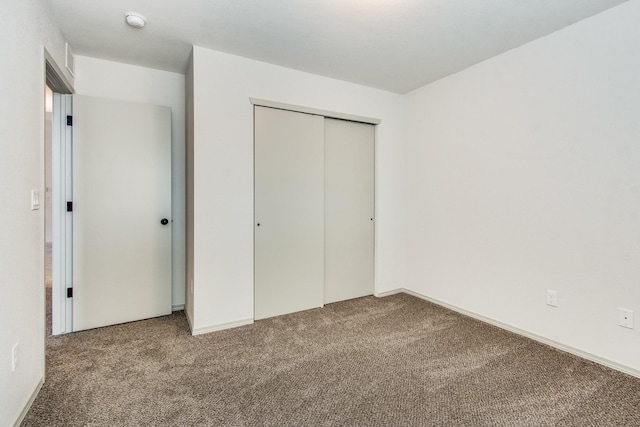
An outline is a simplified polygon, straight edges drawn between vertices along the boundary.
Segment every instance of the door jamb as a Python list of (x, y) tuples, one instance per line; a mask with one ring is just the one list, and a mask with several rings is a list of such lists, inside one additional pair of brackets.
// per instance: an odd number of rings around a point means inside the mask
[[(65, 171), (60, 169), (62, 159), (62, 166), (66, 163), (60, 156), (67, 150), (60, 150), (66, 142), (63, 137), (65, 129), (60, 129), (61, 120), (60, 113), (67, 114), (61, 110), (61, 94), (73, 94), (72, 87), (50, 53), (44, 48), (44, 61), (45, 67), (44, 82), (54, 93), (54, 99), (52, 117), (52, 198), (52, 257), (52, 312), (52, 331), (54, 335), (71, 331), (71, 300), (66, 297), (66, 290), (69, 277), (65, 279), (68, 263), (65, 259), (71, 248), (67, 246), (67, 239), (64, 225), (69, 222), (66, 218), (66, 208), (63, 214), (62, 208), (66, 201), (59, 200), (65, 194), (67, 178)], [(47, 165), (43, 161), (43, 177), (46, 172)], [(45, 142), (43, 137), (43, 153), (45, 149)]]

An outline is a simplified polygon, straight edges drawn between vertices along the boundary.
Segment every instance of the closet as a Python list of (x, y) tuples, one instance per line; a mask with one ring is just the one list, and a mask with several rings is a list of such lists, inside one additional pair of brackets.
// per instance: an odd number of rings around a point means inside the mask
[(375, 130), (372, 124), (326, 117), (319, 114), (312, 114), (255, 105), (254, 110), (255, 190), (255, 320), (320, 307), (325, 304), (372, 294), (374, 266), (374, 158)]

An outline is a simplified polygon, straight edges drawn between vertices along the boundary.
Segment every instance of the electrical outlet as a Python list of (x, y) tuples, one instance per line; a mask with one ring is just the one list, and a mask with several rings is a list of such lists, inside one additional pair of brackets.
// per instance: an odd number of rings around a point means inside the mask
[(634, 329), (634, 312), (631, 310), (620, 308), (619, 309), (619, 324), (622, 328), (623, 327), (631, 329)]
[(19, 360), (19, 343), (17, 343), (12, 347), (12, 351), (11, 364), (12, 371), (15, 371), (18, 366)]
[(550, 306), (557, 307), (557, 291), (553, 290), (547, 290), (546, 299), (546, 304)]

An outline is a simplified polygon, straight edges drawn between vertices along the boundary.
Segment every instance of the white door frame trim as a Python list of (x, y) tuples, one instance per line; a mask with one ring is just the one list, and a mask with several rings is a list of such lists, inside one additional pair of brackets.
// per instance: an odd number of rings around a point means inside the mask
[(381, 119), (372, 118), (350, 114), (318, 109), (307, 107), (272, 101), (259, 99), (250, 97), (249, 99), (251, 104), (255, 106), (260, 106), (291, 111), (323, 116), (328, 118), (332, 118), (370, 124), (377, 125), (381, 123)]

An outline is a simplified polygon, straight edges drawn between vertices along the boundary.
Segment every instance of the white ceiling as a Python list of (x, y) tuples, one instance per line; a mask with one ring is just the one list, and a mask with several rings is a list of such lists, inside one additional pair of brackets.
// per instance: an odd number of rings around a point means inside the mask
[[(55, 19), (76, 54), (184, 73), (192, 44), (300, 70), (400, 93), (405, 93), (496, 55), (622, 3), (628, 0), (48, 0)], [(137, 11), (149, 21), (143, 30), (135, 30), (124, 24), (125, 11)]]

